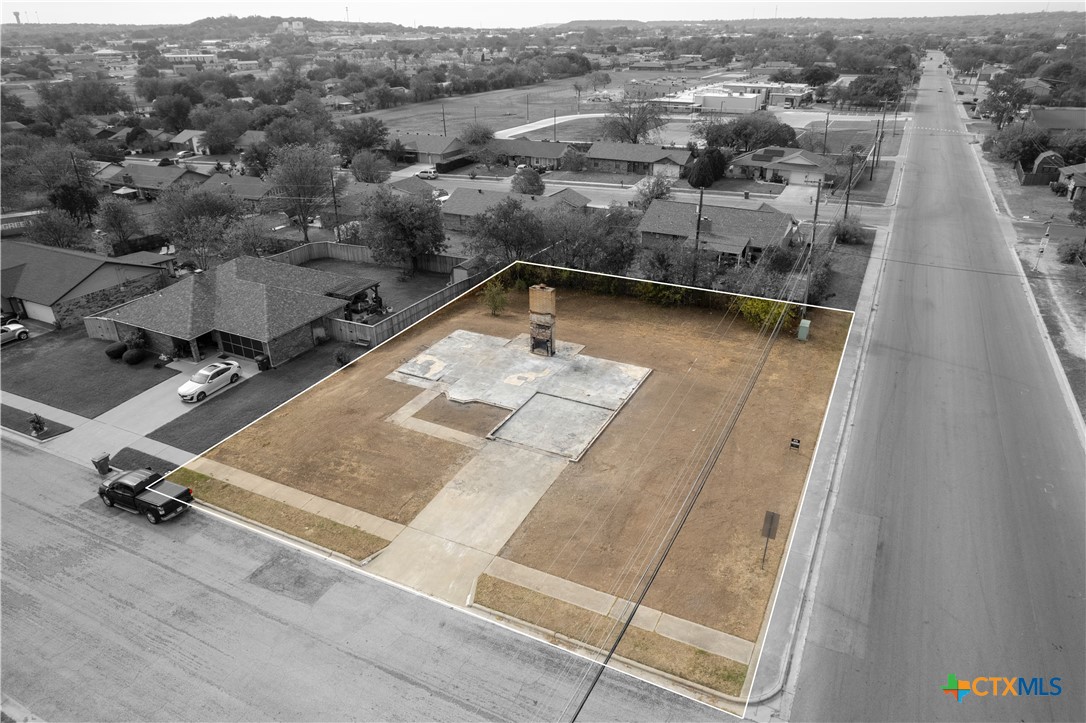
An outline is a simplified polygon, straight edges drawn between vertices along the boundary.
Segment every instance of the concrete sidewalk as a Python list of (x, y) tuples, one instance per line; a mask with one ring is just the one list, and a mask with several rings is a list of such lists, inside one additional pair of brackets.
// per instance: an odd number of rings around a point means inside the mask
[(180, 466), (191, 460), (195, 454), (147, 438), (137, 432), (100, 420), (111, 413), (106, 413), (95, 419), (90, 419), (13, 394), (5, 392), (2, 397), (5, 404), (30, 413), (35, 413), (73, 428), (69, 432), (41, 441), (15, 434), (7, 435), (11, 438), (27, 444), (34, 444), (55, 455), (81, 465), (90, 466), (92, 458), (105, 454), (113, 454), (126, 447), (130, 447)]

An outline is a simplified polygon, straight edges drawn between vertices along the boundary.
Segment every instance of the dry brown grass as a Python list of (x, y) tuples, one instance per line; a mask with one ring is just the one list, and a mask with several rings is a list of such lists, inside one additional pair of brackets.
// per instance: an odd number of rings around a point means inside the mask
[(217, 479), (183, 468), (168, 476), (174, 482), (191, 488), (195, 496), (200, 500), (235, 513), (245, 518), (269, 526), (356, 560), (364, 559), (386, 546), (387, 541), (359, 530), (242, 489)]
[[(620, 625), (616, 620), (485, 574), (479, 577), (474, 601), (478, 604), (597, 648), (609, 648)], [(617, 649), (617, 655), (685, 680), (734, 696), (739, 696), (747, 673), (747, 666), (661, 635), (632, 626), (627, 631)], [(585, 634), (589, 631), (596, 631), (595, 635)]]

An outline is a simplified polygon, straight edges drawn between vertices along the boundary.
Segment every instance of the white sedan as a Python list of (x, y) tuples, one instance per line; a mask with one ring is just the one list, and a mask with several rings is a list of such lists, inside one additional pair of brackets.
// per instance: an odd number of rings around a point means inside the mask
[(233, 361), (220, 361), (209, 364), (198, 371), (178, 389), (178, 394), (184, 402), (201, 402), (210, 394), (240, 379), (240, 363)]

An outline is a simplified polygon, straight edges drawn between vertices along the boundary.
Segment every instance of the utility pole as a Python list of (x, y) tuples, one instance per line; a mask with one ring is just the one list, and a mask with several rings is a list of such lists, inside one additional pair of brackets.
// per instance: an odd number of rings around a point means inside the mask
[(817, 239), (817, 229), (818, 217), (822, 185), (822, 180), (818, 180), (818, 188), (815, 201), (815, 206), (812, 236), (812, 243)]
[[(877, 164), (877, 154), (873, 162), (869, 164), (869, 181), (873, 180), (873, 173), (874, 169)], [(875, 151), (878, 141), (879, 137), (880, 121), (877, 121), (876, 132), (874, 138), (873, 146), (872, 150)]]
[(553, 112), (553, 139), (556, 143), (557, 139), (556, 130), (557, 129), (556, 114), (556, 108)]
[(447, 132), (445, 112), (443, 103), (441, 106), (442, 114), (443, 132), (443, 136), (447, 136)]
[(846, 200), (843, 217), (847, 220), (850, 195), (853, 179), (853, 166), (855, 158), (855, 153), (850, 153), (850, 166), (848, 182), (846, 193)]
[(530, 122), (530, 116), (529, 99), (530, 97), (527, 93), (525, 98), (526, 108), (526, 122)]
[(828, 153), (828, 148), (827, 144), (828, 138), (828, 132), (830, 120), (830, 111), (827, 111), (823, 142), (823, 154)]
[[(77, 182), (77, 186), (82, 192), (84, 189), (84, 179), (73, 152), (70, 152), (70, 156), (72, 163), (73, 169)], [(87, 215), (88, 227), (93, 226), (93, 217), (89, 209), (87, 209)]]
[(693, 261), (692, 281), (691, 286), (696, 286), (697, 282), (698, 259), (700, 247), (700, 228), (702, 216), (704, 187), (699, 187), (699, 202), (697, 208), (697, 215), (695, 239), (695, 251)]
[(337, 243), (341, 242), (340, 233), (340, 227), (338, 211), (338, 202), (336, 190), (336, 183), (335, 170), (330, 168), (330, 174), (332, 185), (332, 196), (334, 209), (335, 223), (335, 235)]

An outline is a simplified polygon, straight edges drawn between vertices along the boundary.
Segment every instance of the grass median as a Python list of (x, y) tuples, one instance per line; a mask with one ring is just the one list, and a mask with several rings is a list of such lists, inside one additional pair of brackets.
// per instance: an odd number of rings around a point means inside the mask
[(357, 529), (256, 494), (222, 481), (182, 467), (169, 476), (172, 482), (192, 488), (195, 497), (199, 500), (234, 513), (240, 516), (332, 550), (355, 560), (364, 559), (388, 545), (386, 540)]
[[(474, 602), (479, 605), (598, 648), (609, 648), (621, 624), (616, 620), (485, 574), (479, 577)], [(627, 630), (615, 654), (651, 668), (732, 696), (739, 696), (747, 673), (747, 666), (661, 635), (632, 626)]]

